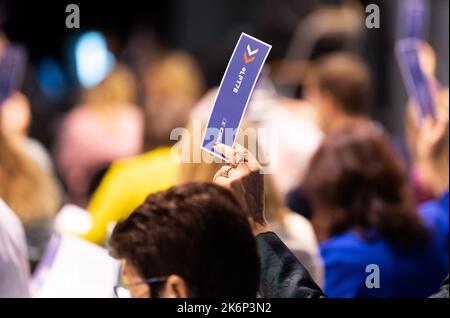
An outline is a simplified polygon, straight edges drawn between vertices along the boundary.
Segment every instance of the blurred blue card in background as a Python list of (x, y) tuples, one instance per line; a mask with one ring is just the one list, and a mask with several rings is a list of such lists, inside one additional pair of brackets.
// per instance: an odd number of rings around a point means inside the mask
[(398, 15), (398, 34), (399, 38), (408, 38), (425, 39), (427, 36), (429, 20), (429, 4), (427, 0), (401, 0), (399, 3), (397, 17)]
[(26, 50), (22, 46), (18, 45), (10, 45), (12, 44), (6, 46), (0, 57), (0, 105), (16, 90), (18, 90), (22, 84), (26, 67), (26, 63), (27, 57)]
[(202, 141), (202, 149), (224, 159), (222, 155), (215, 152), (213, 146), (218, 143), (223, 143), (234, 147), (236, 136), (251, 95), (257, 81), (262, 68), (272, 46), (242, 32), (235, 48), (224, 75), (215, 100)]
[(428, 116), (429, 116), (435, 119), (436, 117), (435, 101), (432, 93), (430, 83), (423, 71), (421, 67), (419, 58), (420, 40), (409, 38), (411, 39), (403, 39), (396, 42), (396, 54), (398, 62), (400, 66), (401, 73), (407, 90), (408, 95), (418, 107), (421, 120)]

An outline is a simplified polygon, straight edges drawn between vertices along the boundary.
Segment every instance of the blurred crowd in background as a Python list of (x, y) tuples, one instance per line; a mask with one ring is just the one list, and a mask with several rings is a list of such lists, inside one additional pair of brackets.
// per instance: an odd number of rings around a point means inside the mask
[[(420, 65), (431, 86), (437, 117), (420, 119), (416, 102), (407, 95), (394, 54), (403, 1), (285, 1), (213, 1), (172, 1), (156, 4), (124, 4), (122, 9), (98, 9), (84, 1), (80, 1), (81, 29), (65, 29), (65, 4), (49, 5), (48, 18), (58, 21), (60, 29), (50, 32), (52, 22), (42, 21), (42, 28), (20, 16), (20, 2), (6, 1), (0, 5), (0, 61), (8, 45), (22, 45), (27, 52), (28, 60), (21, 85), (0, 104), (0, 208), (15, 215), (0, 215), (0, 296), (30, 297), (28, 285), (56, 229), (105, 247), (115, 222), (126, 219), (150, 194), (187, 182), (210, 182), (222, 165), (215, 163), (175, 163), (171, 155), (178, 142), (169, 138), (172, 130), (181, 126), (192, 132), (194, 119), (206, 124), (222, 76), (239, 34), (246, 32), (271, 44), (273, 48), (250, 101), (243, 127), (275, 128), (280, 136), (277, 151), (278, 169), (272, 174), (265, 175), (265, 212), (270, 227), (288, 247), (329, 297), (426, 297), (435, 292), (448, 274), (449, 251), (448, 180), (449, 168), (448, 1), (431, 1), (427, 29), (420, 39)], [(58, 218), (61, 207), (71, 204), (88, 211), (87, 226)], [(382, 289), (362, 289), (367, 274), (361, 267), (372, 263), (381, 266)], [(366, 29), (364, 8), (371, 2), (380, 6), (381, 29)], [(19, 221), (23, 226), (27, 248), (16, 243), (10, 251), (1, 250), (10, 234), (13, 238)], [(193, 140), (192, 149), (201, 147)]]

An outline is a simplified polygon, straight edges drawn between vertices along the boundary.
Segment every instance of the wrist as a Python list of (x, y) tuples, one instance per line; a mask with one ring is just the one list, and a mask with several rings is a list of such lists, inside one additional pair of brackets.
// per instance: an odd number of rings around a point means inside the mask
[(253, 234), (255, 237), (260, 234), (270, 231), (267, 224), (265, 223), (258, 223), (252, 222), (252, 230)]

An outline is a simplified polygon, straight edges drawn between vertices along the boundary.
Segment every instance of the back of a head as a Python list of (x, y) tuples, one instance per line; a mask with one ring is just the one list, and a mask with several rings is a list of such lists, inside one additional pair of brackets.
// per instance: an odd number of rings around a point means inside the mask
[(115, 107), (118, 105), (123, 106), (131, 105), (136, 103), (136, 84), (134, 76), (130, 70), (125, 65), (118, 64), (114, 68), (101, 82), (92, 88), (85, 90), (83, 96), (84, 101), (87, 105), (99, 107), (105, 110)]
[(151, 98), (155, 97), (159, 98), (163, 98), (166, 96), (176, 96), (182, 99), (188, 100), (192, 103), (196, 102), (201, 96), (204, 90), (204, 85), (201, 72), (194, 58), (193, 58), (188, 54), (181, 51), (176, 51), (168, 54), (157, 63), (150, 68), (145, 82), (146, 88)]
[(180, 52), (173, 52), (164, 57), (157, 63), (150, 68), (146, 75), (144, 82), (146, 94), (145, 107), (144, 105), (146, 126), (145, 133), (145, 148), (148, 150), (161, 146), (173, 145), (173, 141), (169, 137), (172, 130), (179, 127), (184, 127), (188, 121), (189, 115), (193, 107), (200, 97), (204, 89), (202, 74), (194, 59), (186, 53)]
[(172, 188), (149, 196), (146, 201), (133, 212), (128, 219), (119, 223), (113, 232), (111, 242), (112, 254), (116, 257), (125, 259), (133, 264), (143, 278), (179, 275), (185, 280), (192, 297), (255, 297), (257, 289), (259, 276), (259, 264), (255, 242), (248, 221), (231, 192), (212, 183), (191, 183)]
[(376, 233), (376, 237), (382, 237), (390, 241), (400, 248), (407, 248), (412, 247), (426, 240), (426, 232), (415, 210), (404, 167), (382, 132), (369, 125), (360, 125), (327, 136), (322, 145), (312, 159), (308, 173), (305, 178), (303, 185), (308, 197), (311, 201), (313, 209), (313, 223), (318, 234), (319, 239), (323, 240), (349, 230), (356, 230), (364, 237)]
[(337, 53), (331, 53), (323, 56), (314, 61), (312, 67), (308, 73), (309, 81), (321, 91), (329, 94), (344, 113), (348, 115), (363, 116), (368, 115), (369, 109), (368, 110), (371, 90), (371, 82), (368, 68), (363, 60), (359, 56), (349, 53), (339, 52)]
[(60, 202), (59, 194), (55, 184), (49, 174), (36, 164), (33, 160), (17, 149), (1, 130), (0, 126), (0, 196), (13, 210), (24, 224), (27, 225), (32, 222), (45, 220), (53, 216), (59, 208)]

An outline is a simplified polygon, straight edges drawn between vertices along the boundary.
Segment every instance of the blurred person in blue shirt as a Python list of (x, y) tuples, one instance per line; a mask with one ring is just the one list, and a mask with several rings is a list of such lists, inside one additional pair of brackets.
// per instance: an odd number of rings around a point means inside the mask
[(442, 261), (448, 262), (449, 258), (449, 194), (448, 190), (438, 199), (429, 201), (424, 203), (419, 207), (419, 211), (427, 226), (434, 228), (436, 233), (440, 234), (435, 236), (443, 250), (447, 251), (441, 255)]
[[(55, 180), (51, 174), (41, 166), (13, 140), (12, 135), (4, 132), (3, 121), (4, 112), (0, 110), (0, 197), (16, 214), (22, 223), (24, 228), (28, 247), (28, 255), (32, 271), (37, 263), (38, 263), (53, 230), (53, 221), (56, 214), (60, 209), (62, 198)], [(9, 103), (7, 99), (0, 107), (4, 107), (5, 104)]]
[[(422, 208), (420, 213), (416, 213), (411, 189), (408, 184), (405, 169), (384, 135), (378, 130), (362, 124), (329, 135), (314, 157), (304, 183), (306, 192), (313, 209), (312, 222), (321, 243), (321, 251), (325, 267), (325, 294), (330, 297), (426, 297), (438, 290), (442, 281), (448, 273), (448, 215), (442, 212), (445, 208), (436, 209), (437, 203), (430, 204), (427, 209)], [(437, 221), (438, 217), (445, 219), (447, 226), (441, 221)], [(431, 220), (435, 216), (436, 221)]]
[(441, 246), (442, 250), (447, 251), (441, 255), (443, 260), (448, 262), (449, 240), (449, 179), (448, 175), (449, 155), (449, 149), (448, 145), (449, 135), (448, 110), (448, 97), (447, 99), (446, 106), (446, 110), (442, 108), (442, 103), (438, 103), (438, 108), (440, 104), (440, 114), (436, 120), (426, 117), (416, 135), (416, 152), (418, 159), (418, 164), (426, 176), (427, 184), (432, 191), (435, 198), (419, 205), (419, 211), (421, 215), (428, 227), (434, 228), (436, 233), (441, 233), (435, 237)]

